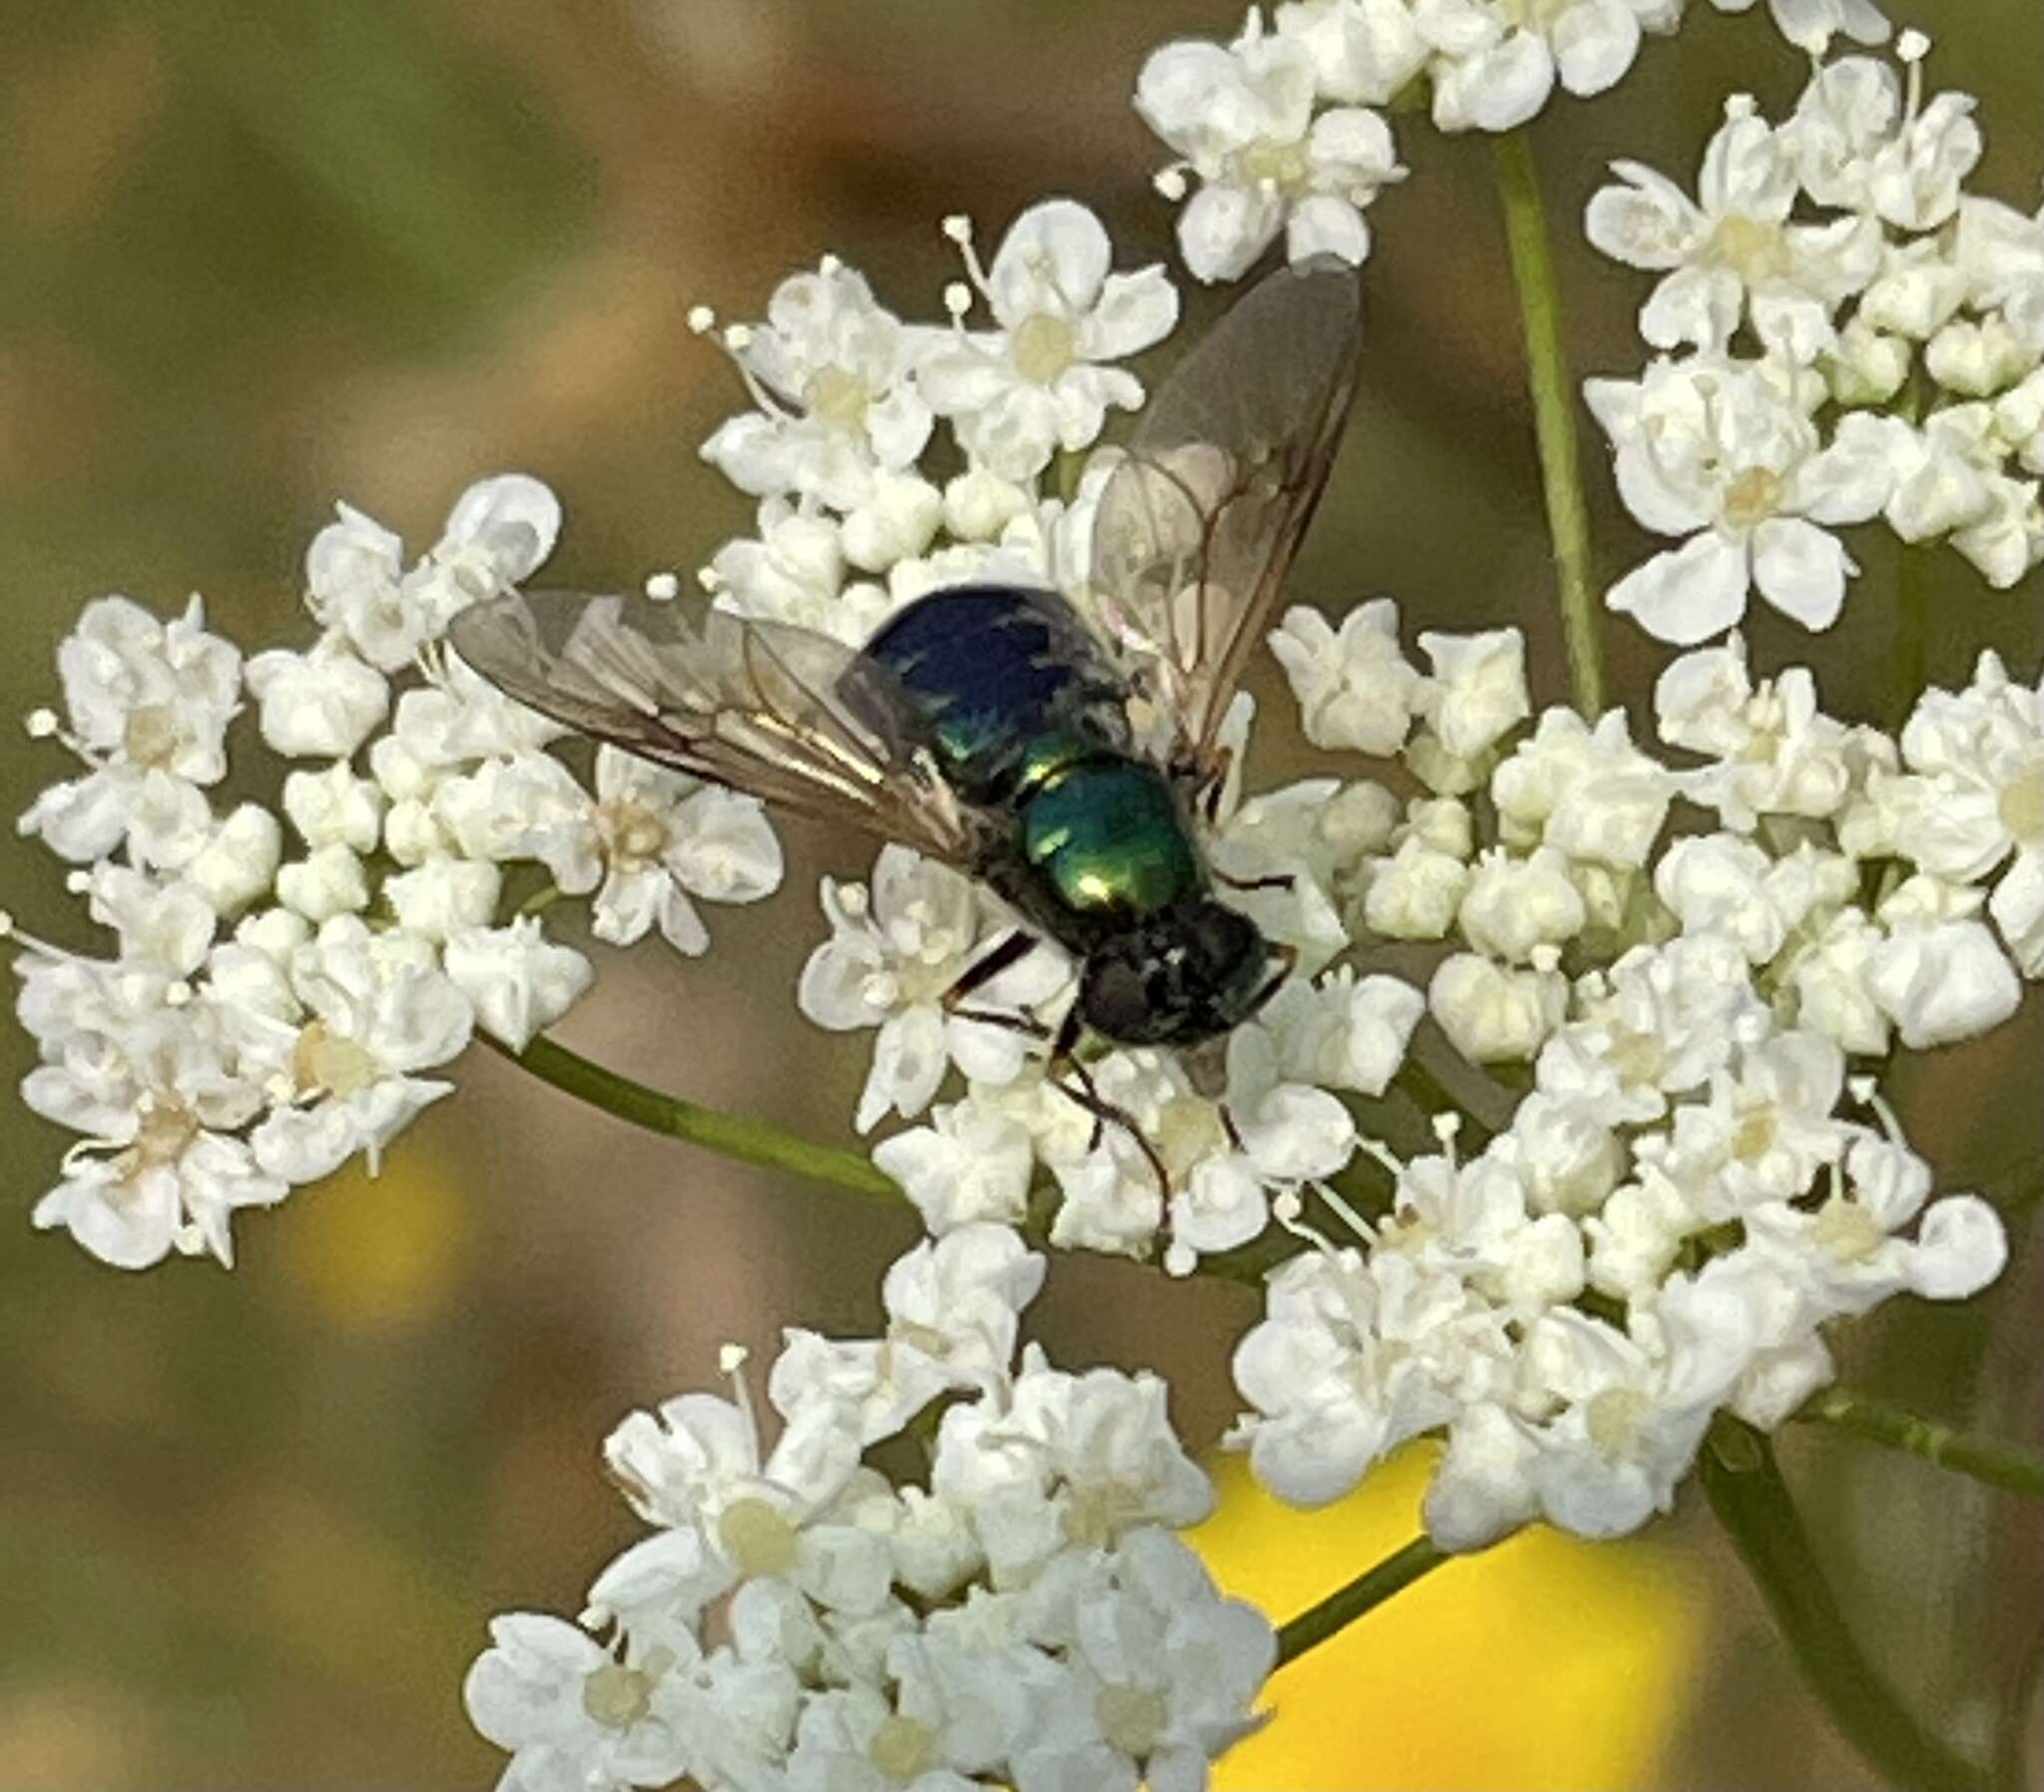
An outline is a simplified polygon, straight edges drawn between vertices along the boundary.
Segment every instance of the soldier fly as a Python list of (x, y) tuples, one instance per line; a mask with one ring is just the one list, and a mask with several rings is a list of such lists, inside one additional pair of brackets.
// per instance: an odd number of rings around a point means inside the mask
[[(1179, 364), (1148, 407), (1099, 500), (1085, 607), (1053, 590), (976, 583), (910, 602), (857, 650), (813, 632), (710, 608), (691, 620), (677, 602), (560, 592), (508, 592), (459, 614), (450, 637), (462, 660), (513, 696), (576, 730), (806, 816), (849, 822), (979, 878), (1010, 906), (1018, 922), (948, 993), (953, 1010), (1047, 1039), (1052, 1079), (1096, 1118), (1135, 1127), (1097, 1095), (1076, 1050), (1086, 1030), (1116, 1044), (1191, 1047), (1224, 1035), (1258, 1011), (1287, 976), (1292, 956), (1218, 895), (1203, 846), (1228, 768), (1221, 726), (1328, 476), (1354, 394), (1359, 350), (1359, 283), (1347, 266), (1324, 256), (1267, 275)], [(970, 993), (1022, 958), (1046, 934), (1080, 961), (1078, 997), (1056, 1035), (1033, 1018), (959, 1009)]]

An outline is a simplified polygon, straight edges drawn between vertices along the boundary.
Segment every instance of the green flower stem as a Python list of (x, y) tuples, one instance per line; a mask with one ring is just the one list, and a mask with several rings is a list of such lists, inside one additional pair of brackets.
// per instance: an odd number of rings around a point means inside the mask
[[(908, 1204), (903, 1190), (861, 1153), (819, 1143), (767, 1122), (722, 1112), (651, 1088), (602, 1067), (544, 1036), (536, 1037), (521, 1054), (480, 1033), (476, 1037), (500, 1055), (556, 1089), (631, 1124), (746, 1162), (781, 1169), (867, 1197)], [(1259, 1239), (1236, 1250), (1202, 1257), (1195, 1273), (1260, 1289), (1268, 1272), (1299, 1248), (1297, 1241), (1275, 1226)], [(1019, 1228), (1032, 1245), (1047, 1245), (1055, 1210), (1048, 1185), (1032, 1192), (1029, 1216)]]
[(1285, 1622), (1278, 1631), (1278, 1665), (1284, 1665), (1324, 1641), (1452, 1558), (1423, 1534), (1328, 1596)]
[(1810, 1684), (1841, 1732), (1877, 1770), (1899, 1787), (1990, 1791), (1994, 1776), (1956, 1754), (1918, 1724), (1861, 1651), (1824, 1576), (1766, 1435), (1722, 1415), (1699, 1458), (1699, 1474), (1712, 1507), (1739, 1553)]
[(1834, 1387), (1817, 1394), (1797, 1416), (1804, 1420), (1826, 1424), (2000, 1489), (2044, 1499), (2044, 1454), (2007, 1441), (1961, 1430), (1887, 1402)]
[(906, 1204), (901, 1188), (860, 1153), (811, 1141), (769, 1123), (709, 1108), (652, 1089), (605, 1069), (543, 1036), (534, 1038), (522, 1053), (514, 1053), (480, 1033), (477, 1038), (549, 1085), (631, 1123), (746, 1162), (779, 1168), (869, 1197)]
[(1561, 337), (1559, 288), (1550, 249), (1536, 167), (1527, 134), (1518, 130), (1494, 138), (1497, 175), (1525, 341), (1528, 375), (1574, 705), (1593, 722), (1603, 712), (1605, 697), (1596, 591), (1592, 574), (1588, 524), (1575, 415), (1576, 393)]

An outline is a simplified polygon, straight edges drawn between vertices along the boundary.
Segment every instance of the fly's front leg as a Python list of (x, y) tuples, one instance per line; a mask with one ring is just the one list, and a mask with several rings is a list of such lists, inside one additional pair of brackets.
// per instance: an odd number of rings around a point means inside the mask
[(1051, 1029), (1030, 1010), (1015, 1013), (963, 1006), (966, 998), (1027, 956), (1039, 944), (1035, 936), (1018, 927), (1005, 935), (987, 953), (967, 967), (939, 999), (946, 1014), (957, 1019), (1000, 1028), (1039, 1041), (1051, 1039)]
[(1036, 937), (1023, 929), (1017, 927), (1004, 935), (993, 948), (966, 968), (942, 996), (941, 1003), (947, 1012), (957, 1012), (964, 999), (1025, 958), (1038, 944)]
[(1289, 978), (1297, 962), (1298, 947), (1284, 942), (1272, 942), (1271, 956), (1278, 961), (1278, 970), (1254, 995), (1245, 1014), (1244, 1019), (1255, 1017), (1271, 1001)]

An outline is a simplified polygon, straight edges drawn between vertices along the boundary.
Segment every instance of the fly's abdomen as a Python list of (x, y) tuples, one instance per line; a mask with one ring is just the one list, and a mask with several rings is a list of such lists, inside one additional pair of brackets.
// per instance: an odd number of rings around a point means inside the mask
[(1126, 691), (1089, 631), (1056, 593), (989, 585), (934, 593), (905, 607), (867, 643), (862, 657), (891, 676), (897, 703), (959, 795), (980, 803), (1007, 803), (1075, 757), (1127, 748)]
[(1115, 755), (1069, 764), (1021, 803), (1022, 852), (1037, 881), (1068, 913), (1094, 923), (1116, 923), (1152, 914), (1203, 888), (1202, 867), (1169, 782), (1159, 770), (1139, 760)]

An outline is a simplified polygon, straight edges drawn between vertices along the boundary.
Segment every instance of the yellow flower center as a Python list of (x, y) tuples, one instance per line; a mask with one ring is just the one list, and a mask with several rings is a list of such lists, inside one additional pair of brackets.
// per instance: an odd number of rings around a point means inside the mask
[(332, 1033), (323, 1021), (314, 1020), (301, 1029), (293, 1048), (290, 1067), (294, 1084), (301, 1091), (322, 1091), (345, 1098), (373, 1085), (379, 1078), (379, 1067), (371, 1054), (354, 1040)]
[(1014, 364), (1024, 377), (1038, 384), (1052, 385), (1072, 364), (1076, 356), (1076, 332), (1068, 320), (1048, 312), (1036, 312), (1025, 318), (1011, 333), (1011, 347)]
[(810, 415), (852, 429), (861, 427), (871, 398), (870, 388), (862, 377), (845, 369), (833, 365), (820, 368), (808, 382), (803, 396)]
[(1731, 1142), (1732, 1154), (1742, 1162), (1751, 1163), (1765, 1155), (1775, 1144), (1778, 1129), (1775, 1112), (1771, 1105), (1761, 1105), (1750, 1110), (1742, 1117), (1734, 1130)]
[(657, 860), (666, 849), (668, 836), (666, 824), (651, 807), (631, 797), (615, 797), (599, 805), (597, 822), (608, 856), (614, 864), (631, 867), (649, 864)]
[(645, 1719), (651, 1712), (653, 1687), (675, 1659), (671, 1650), (656, 1646), (639, 1666), (633, 1667), (617, 1661), (609, 1661), (586, 1676), (583, 1687), (583, 1708), (592, 1719), (611, 1728), (625, 1729)]
[(167, 764), (177, 749), (180, 737), (173, 711), (167, 705), (145, 705), (130, 712), (125, 721), (122, 740), (123, 752), (132, 763), (144, 766), (162, 766)]
[(1724, 520), (1738, 527), (1749, 527), (1771, 518), (1777, 513), (1785, 484), (1780, 475), (1765, 467), (1754, 467), (1739, 475), (1726, 489), (1723, 504)]
[(1714, 228), (1709, 245), (1710, 257), (1738, 274), (1750, 286), (1787, 273), (1791, 263), (1780, 227), (1772, 224), (1737, 213), (1725, 216)]
[(2040, 760), (2004, 788), (1999, 800), (1998, 813), (2002, 822), (2017, 840), (2027, 843), (2044, 842), (2044, 758)]
[(199, 1120), (180, 1103), (151, 1100), (142, 1108), (136, 1136), (114, 1162), (125, 1180), (131, 1180), (151, 1169), (175, 1163), (200, 1131)]
[(1309, 155), (1303, 139), (1281, 142), (1265, 139), (1254, 143), (1242, 152), (1239, 159), (1242, 174), (1253, 184), (1269, 184), (1284, 194), (1295, 195), (1306, 189), (1310, 171)]
[(1652, 1403), (1644, 1393), (1626, 1386), (1603, 1389), (1586, 1404), (1585, 1415), (1588, 1436), (1594, 1446), (1609, 1455), (1620, 1456), (1630, 1454), (1636, 1447), (1641, 1426), (1651, 1410)]
[(725, 1552), (744, 1576), (784, 1574), (794, 1567), (796, 1555), (796, 1530), (781, 1513), (761, 1497), (746, 1497), (732, 1503), (721, 1517), (719, 1533)]
[(935, 1735), (928, 1727), (912, 1718), (894, 1713), (885, 1719), (875, 1731), (867, 1749), (868, 1760), (884, 1778), (895, 1785), (908, 1785), (936, 1765), (938, 1757)]
[(1869, 1257), (1885, 1240), (1886, 1235), (1876, 1220), (1862, 1207), (1853, 1201), (1834, 1198), (1826, 1201), (1817, 1216), (1813, 1235), (1838, 1259), (1846, 1263)]
[(1109, 1682), (1101, 1687), (1096, 1699), (1096, 1717), (1103, 1738), (1121, 1753), (1140, 1759), (1148, 1756), (1154, 1749), (1168, 1719), (1168, 1707), (1162, 1694), (1155, 1689)]

